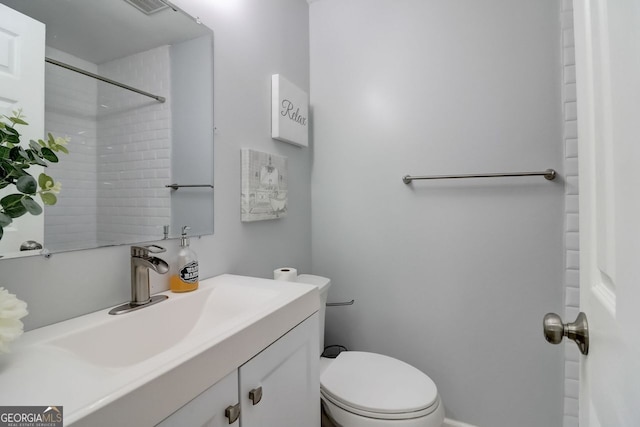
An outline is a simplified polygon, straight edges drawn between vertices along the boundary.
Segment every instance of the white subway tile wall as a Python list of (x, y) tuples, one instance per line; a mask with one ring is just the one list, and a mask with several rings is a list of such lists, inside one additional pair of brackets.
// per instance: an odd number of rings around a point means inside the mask
[[(97, 191), (96, 162), (97, 128), (96, 117), (97, 81), (51, 64), (47, 64), (45, 70), (45, 129), (47, 133), (69, 138), (69, 155), (59, 154), (60, 163), (52, 165), (44, 171), (62, 184), (62, 190), (55, 205), (46, 207), (45, 226), (45, 245), (50, 248), (61, 249), (73, 249), (79, 247), (92, 247), (96, 245), (96, 199)], [(51, 48), (46, 48), (48, 56), (91, 72), (96, 72), (96, 65)]]
[(46, 170), (56, 181), (61, 181), (63, 186), (56, 205), (47, 207), (45, 222), (45, 241), (47, 247), (63, 250), (109, 244), (121, 241), (147, 241), (160, 239), (163, 234), (163, 225), (170, 225), (170, 190), (164, 187), (170, 183), (171, 147), (170, 74), (169, 46), (165, 46), (105, 63), (98, 66), (53, 49), (48, 49), (48, 55), (67, 63), (166, 98), (165, 104), (143, 96), (52, 65), (46, 66), (46, 131), (58, 136), (70, 137), (69, 155), (60, 155), (62, 167), (55, 165)]
[[(579, 215), (578, 156), (576, 94), (575, 84), (576, 80), (573, 22), (573, 0), (562, 0), (561, 20), (562, 28), (563, 92), (564, 134), (565, 159), (564, 160), (566, 185), (565, 190), (565, 305), (564, 321), (573, 321), (579, 312)], [(579, 423), (578, 415), (579, 379), (579, 353), (577, 347), (572, 341), (565, 342), (565, 378), (563, 427), (577, 427)]]
[(98, 90), (98, 205), (97, 238), (99, 245), (120, 241), (146, 241), (160, 239), (163, 234), (163, 225), (170, 225), (170, 190), (164, 186), (170, 183), (171, 148), (170, 71), (169, 45), (99, 65), (99, 73), (112, 79), (168, 99), (165, 103), (110, 85), (100, 83)]

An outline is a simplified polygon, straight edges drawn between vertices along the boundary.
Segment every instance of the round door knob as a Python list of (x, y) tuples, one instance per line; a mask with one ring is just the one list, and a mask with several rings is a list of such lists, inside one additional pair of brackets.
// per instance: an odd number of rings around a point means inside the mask
[(560, 316), (554, 313), (549, 313), (544, 316), (543, 324), (544, 326), (544, 335), (546, 340), (550, 343), (555, 344), (560, 344), (564, 336), (564, 325)]
[(549, 313), (544, 316), (543, 323), (543, 327), (545, 339), (550, 343), (555, 344), (559, 344), (565, 336), (575, 342), (583, 355), (587, 355), (589, 348), (589, 341), (588, 324), (586, 316), (583, 312), (580, 312), (575, 322), (571, 323), (563, 324), (562, 320), (559, 315), (553, 313)]

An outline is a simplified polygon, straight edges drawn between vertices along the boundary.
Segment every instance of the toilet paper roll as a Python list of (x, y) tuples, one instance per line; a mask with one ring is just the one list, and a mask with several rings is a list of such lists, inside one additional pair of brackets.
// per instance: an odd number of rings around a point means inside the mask
[(294, 268), (285, 267), (274, 270), (274, 280), (288, 281), (295, 282), (297, 281), (297, 270)]

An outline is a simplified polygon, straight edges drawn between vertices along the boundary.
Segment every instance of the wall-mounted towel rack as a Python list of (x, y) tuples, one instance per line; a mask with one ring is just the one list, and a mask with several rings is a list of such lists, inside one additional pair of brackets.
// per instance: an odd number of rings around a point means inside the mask
[(180, 188), (214, 188), (214, 186), (210, 184), (205, 184), (187, 185), (183, 185), (175, 183), (173, 184), (165, 185), (165, 187), (170, 188), (173, 190), (177, 190)]
[(145, 96), (152, 98), (159, 102), (164, 103), (167, 98), (160, 96), (149, 93), (133, 87), (116, 81), (87, 71), (65, 63), (51, 58), (45, 57), (45, 62), (58, 66), (95, 79), (139, 94)]
[(502, 173), (480, 174), (445, 175), (423, 176), (417, 176), (405, 175), (402, 179), (405, 184), (408, 184), (415, 180), (451, 179), (470, 178), (484, 178), (507, 177), (530, 176), (542, 176), (548, 180), (554, 180), (557, 174), (554, 169), (549, 169), (539, 172), (522, 172)]
[(353, 305), (355, 301), (353, 298), (352, 300), (344, 302), (340, 302), (326, 303), (327, 308), (328, 307), (341, 306), (346, 306)]

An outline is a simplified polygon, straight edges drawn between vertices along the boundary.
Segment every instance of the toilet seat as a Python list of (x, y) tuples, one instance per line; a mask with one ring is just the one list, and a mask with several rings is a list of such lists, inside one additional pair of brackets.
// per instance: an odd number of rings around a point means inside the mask
[(350, 351), (343, 352), (325, 369), (320, 378), (322, 396), (342, 409), (361, 416), (384, 420), (399, 420), (423, 417), (437, 410), (440, 405), (436, 385), (428, 376), (411, 365), (391, 357), (374, 353)]

